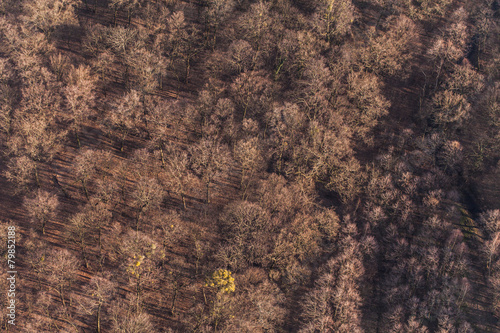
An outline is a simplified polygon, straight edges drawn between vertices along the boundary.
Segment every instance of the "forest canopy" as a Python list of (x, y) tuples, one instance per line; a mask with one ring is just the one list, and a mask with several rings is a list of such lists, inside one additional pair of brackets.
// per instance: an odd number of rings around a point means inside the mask
[[(5, 262), (13, 256), (6, 242), (16, 236), (16, 326), (22, 332), (298, 332), (302, 333), (407, 332), (487, 332), (499, 330), (500, 297), (500, 3), (496, 0), (155, 0), (5, 0), (0, 3), (0, 218), (1, 252)], [(0, 271), (1, 329), (16, 330), (8, 320), (7, 270)]]

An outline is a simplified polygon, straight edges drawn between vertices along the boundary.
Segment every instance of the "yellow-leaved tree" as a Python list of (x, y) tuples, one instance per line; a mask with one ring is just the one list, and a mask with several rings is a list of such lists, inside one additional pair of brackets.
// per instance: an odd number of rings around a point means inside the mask
[(235, 291), (235, 286), (234, 279), (232, 276), (231, 272), (225, 269), (217, 269), (212, 275), (212, 277), (207, 280), (206, 287), (212, 287), (216, 289), (218, 294), (230, 293)]
[[(226, 321), (230, 316), (231, 310), (231, 306), (227, 306), (229, 303), (229, 294), (235, 291), (235, 286), (234, 279), (230, 271), (225, 269), (219, 269), (213, 272), (212, 276), (207, 279), (205, 286), (213, 290), (216, 294), (216, 296), (210, 304), (210, 314), (206, 319), (210, 322), (216, 332), (220, 323)], [(206, 296), (205, 301), (206, 303)]]

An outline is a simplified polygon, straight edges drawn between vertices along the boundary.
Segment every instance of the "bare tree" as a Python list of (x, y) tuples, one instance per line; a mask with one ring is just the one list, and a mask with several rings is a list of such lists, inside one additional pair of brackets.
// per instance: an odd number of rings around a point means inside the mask
[(24, 3), (24, 8), (27, 14), (25, 17), (26, 22), (45, 33), (48, 37), (58, 26), (72, 24), (77, 23), (75, 12), (75, 8), (80, 4), (80, 0), (58, 0), (54, 1), (38, 0), (31, 0)]
[(223, 60), (227, 68), (222, 70), (226, 70), (231, 69), (233, 73), (239, 74), (243, 72), (251, 70), (253, 67), (256, 56), (255, 52), (251, 46), (247, 41), (243, 40), (237, 40), (232, 42), (226, 54), (224, 55)]
[(160, 261), (164, 259), (165, 255), (163, 248), (153, 239), (149, 236), (141, 232), (131, 231), (121, 237), (121, 241), (118, 247), (121, 268), (128, 280), (129, 285), (133, 288), (135, 305), (136, 309), (140, 309), (143, 301), (144, 293), (149, 289), (153, 288), (154, 292), (159, 286), (159, 282), (162, 277), (162, 273), (159, 268)]
[(234, 297), (229, 298), (227, 307), (229, 316), (221, 324), (221, 330), (245, 332), (246, 331), (266, 331), (272, 333), (278, 332), (285, 319), (285, 312), (284, 305), (285, 297), (276, 285), (266, 280), (260, 283), (250, 283), (243, 285), (241, 279), (247, 276), (238, 279), (238, 283), (237, 288), (240, 292)]
[(115, 282), (111, 281), (109, 277), (94, 276), (84, 288), (84, 294), (88, 297), (80, 304), (84, 311), (95, 316), (96, 330), (99, 333), (102, 331), (102, 322), (106, 317), (107, 311), (106, 311), (115, 295), (117, 286)]
[(465, 96), (453, 92), (449, 90), (441, 91), (435, 94), (432, 100), (432, 107), (431, 116), (433, 121), (438, 125), (444, 126), (449, 125), (459, 125), (471, 115), (469, 115), (470, 109), (470, 105)]
[(347, 236), (342, 242), (344, 246), (338, 256), (331, 259), (326, 266), (325, 273), (317, 280), (315, 289), (308, 294), (304, 300), (303, 307), (303, 315), (304, 325), (300, 332), (330, 331), (341, 332), (362, 332), (360, 325), (361, 317), (360, 306), (362, 301), (359, 291), (359, 284), (364, 268), (360, 259), (361, 255), (357, 247), (358, 245), (351, 235), (345, 235)]
[[(19, 179), (20, 174), (26, 174), (26, 170), (34, 170), (35, 177), (38, 187), (40, 184), (37, 164), (43, 162), (50, 161), (59, 148), (65, 132), (60, 130), (56, 127), (54, 115), (50, 115), (50, 112), (37, 114), (25, 112), (16, 118), (15, 127), (15, 132), (9, 139), (7, 143), (10, 152), (18, 156), (17, 161), (12, 164), (14, 168), (11, 175)], [(22, 156), (25, 156), (32, 161), (28, 162)], [(18, 168), (23, 166), (24, 171)], [(42, 112), (43, 109), (38, 112)]]
[(428, 54), (433, 58), (436, 75), (435, 85), (434, 89), (437, 89), (442, 73), (447, 71), (464, 53), (465, 45), (468, 35), (466, 24), (466, 14), (463, 8), (460, 8), (453, 13), (454, 22), (444, 31), (442, 36), (437, 38), (430, 49), (428, 50)]
[(487, 263), (488, 274), (491, 274), (491, 268), (493, 261), (495, 257), (498, 253), (500, 249), (500, 232), (495, 232), (491, 237), (490, 239), (484, 242), (483, 251), (484, 254), (486, 255)]
[(93, 110), (95, 97), (94, 93), (96, 82), (97, 80), (90, 74), (90, 67), (81, 65), (78, 68), (72, 67), (69, 73), (68, 84), (65, 89), (65, 93), (69, 108), (70, 113), (70, 117), (72, 121), (72, 126), (75, 133), (79, 149), (81, 146), (78, 133), (81, 131), (81, 128), (90, 115)]
[(252, 71), (248, 73), (243, 73), (238, 76), (231, 85), (232, 94), (235, 101), (242, 112), (243, 119), (245, 119), (248, 113), (252, 118), (260, 114), (264, 114), (269, 107), (273, 92), (273, 85), (270, 79), (265, 76), (264, 73)]
[(147, 94), (152, 94), (157, 88), (161, 89), (162, 87), (163, 76), (166, 75), (167, 63), (165, 58), (161, 55), (151, 51), (144, 47), (145, 48), (136, 48), (126, 59), (127, 63), (130, 68), (135, 79), (133, 83), (137, 85), (138, 89)]
[[(240, 185), (244, 190), (243, 199), (245, 199), (246, 192), (251, 180), (257, 172), (263, 169), (264, 165), (264, 160), (262, 156), (261, 146), (258, 138), (255, 137), (247, 139), (243, 139), (237, 142), (234, 148), (234, 156), (235, 160), (239, 163), (242, 169), (242, 175)], [(243, 185), (245, 181), (247, 183), (244, 187)]]
[(66, 249), (53, 249), (49, 255), (47, 266), (47, 272), (50, 272), (47, 277), (48, 281), (59, 295), (64, 307), (66, 307), (66, 290), (70, 288), (72, 281), (76, 278), (76, 274), (79, 266), (79, 262), (75, 255)]
[(205, 21), (206, 37), (208, 42), (210, 34), (214, 36), (211, 42), (210, 42), (213, 48), (215, 48), (217, 35), (219, 31), (219, 27), (222, 22), (229, 16), (234, 9), (235, 4), (233, 0), (226, 1), (224, 0), (204, 0), (206, 7), (204, 15)]
[(189, 168), (189, 157), (187, 152), (178, 148), (171, 144), (172, 145), (167, 146), (165, 152), (169, 157), (164, 164), (164, 168), (167, 174), (167, 183), (172, 190), (181, 197), (182, 203), (185, 210), (186, 208), (186, 197), (190, 184), (192, 184), (194, 176)]
[(79, 248), (84, 261), (87, 268), (89, 268), (89, 259), (87, 249), (90, 246), (95, 246), (96, 240), (100, 257), (99, 260), (102, 260), (102, 236), (104, 228), (109, 225), (112, 215), (105, 203), (96, 199), (93, 199), (79, 212), (72, 216), (70, 220), (70, 224), (68, 230), (68, 238), (75, 243)]
[(132, 204), (136, 211), (136, 232), (139, 228), (139, 222), (142, 216), (150, 210), (158, 207), (161, 203), (164, 197), (164, 192), (162, 187), (158, 183), (156, 179), (152, 178), (140, 178), (135, 185), (135, 189), (132, 193)]
[(385, 98), (381, 92), (381, 84), (379, 80), (375, 75), (367, 73), (359, 73), (351, 72), (348, 77), (348, 98), (355, 108), (353, 111), (356, 113), (350, 118), (348, 112), (345, 116), (345, 118), (361, 138), (366, 138), (366, 134), (377, 124), (377, 120), (382, 116), (387, 115), (390, 104)]
[(102, 262), (103, 250), (102, 252), (103, 244), (102, 246), (103, 235), (104, 229), (108, 226), (112, 219), (112, 213), (109, 208), (109, 203), (101, 200), (96, 202), (92, 200), (85, 211), (90, 215), (90, 220), (92, 228), (97, 232), (97, 238), (99, 253)]
[(13, 116), (13, 112), (15, 107), (15, 103), (18, 98), (18, 92), (14, 85), (14, 67), (11, 62), (5, 59), (0, 59), (0, 130), (10, 134), (12, 124)]
[(257, 52), (263, 52), (268, 51), (267, 47), (271, 45), (270, 40), (271, 34), (269, 33), (274, 26), (272, 23), (272, 18), (270, 14), (270, 4), (262, 1), (250, 5), (252, 6), (244, 15), (240, 16), (238, 24), (241, 27), (244, 40), (248, 41)]
[(29, 184), (35, 180), (38, 184), (38, 176), (35, 162), (28, 157), (24, 155), (23, 156), (11, 158), (8, 163), (8, 168), (5, 172), (6, 178), (17, 185), (17, 191), (21, 191), (23, 189), (27, 189)]
[(58, 81), (62, 81), (67, 75), (70, 67), (69, 62), (69, 58), (61, 53), (59, 53), (56, 55), (54, 54), (50, 56), (50, 67)]
[(210, 190), (216, 178), (218, 178), (224, 175), (228, 169), (231, 162), (231, 158), (227, 146), (224, 145), (216, 141), (207, 139), (202, 139), (196, 146), (192, 146), (191, 151), (191, 165), (193, 170), (194, 170), (204, 183), (206, 188), (206, 202), (210, 204)]
[(38, 190), (34, 197), (25, 199), (24, 205), (28, 212), (33, 222), (39, 225), (43, 234), (45, 234), (46, 224), (50, 220), (55, 216), (59, 203), (57, 196), (46, 191), (39, 189)]
[[(181, 60), (185, 70), (184, 73), (184, 81), (188, 83), (190, 72), (192, 59), (200, 52), (200, 33), (196, 27), (187, 24), (183, 11), (178, 11), (171, 14), (171, 16), (167, 19), (168, 27), (168, 33), (165, 37), (167, 38), (164, 43), (165, 47), (165, 52), (170, 59), (171, 62), (175, 64), (176, 61)], [(181, 75), (177, 75), (179, 81), (180, 79)]]
[[(268, 255), (271, 251), (274, 226), (267, 211), (253, 203), (244, 201), (230, 203), (224, 210), (219, 219), (222, 234), (228, 245), (220, 251), (219, 257), (225, 261), (224, 256), (228, 258), (232, 257), (236, 259), (231, 265), (233, 269), (243, 269), (253, 264), (266, 265), (269, 259)], [(228, 262), (223, 262), (223, 264), (228, 264)]]
[(402, 16), (388, 18), (385, 24), (387, 31), (376, 34), (375, 30), (370, 32), (367, 50), (361, 52), (361, 59), (368, 70), (383, 74), (394, 75), (405, 69), (405, 63), (409, 60), (411, 56), (409, 47), (411, 42), (415, 40), (417, 36), (416, 26), (408, 17), (401, 15)]
[(273, 153), (276, 158), (276, 167), (278, 172), (284, 172), (284, 160), (292, 158), (295, 154), (295, 150), (299, 147), (301, 134), (304, 129), (305, 122), (305, 114), (301, 112), (299, 106), (295, 104), (286, 103), (282, 106), (275, 106), (272, 113), (267, 113), (270, 138), (274, 148)]
[(86, 249), (91, 238), (91, 231), (88, 225), (90, 224), (86, 217), (84, 213), (78, 213), (71, 217), (69, 228), (68, 229), (69, 239), (75, 243), (80, 248), (80, 252), (84, 261), (86, 268), (89, 268), (89, 262), (87, 257), (87, 253)]
[(112, 323), (110, 332), (115, 333), (129, 332), (138, 333), (153, 333), (158, 332), (155, 328), (149, 315), (140, 309), (135, 308), (130, 305), (126, 304), (122, 301), (115, 301), (112, 305), (110, 311), (111, 312), (110, 319)]
[(351, 0), (343, 0), (339, 1), (331, 0), (319, 0), (314, 2), (316, 5), (315, 22), (314, 20), (315, 27), (323, 38), (325, 38), (328, 42), (337, 40), (350, 32), (352, 21), (353, 23), (355, 17), (354, 12), (354, 7)]
[(98, 153), (94, 150), (88, 149), (83, 150), (76, 156), (74, 164), (74, 171), (76, 178), (82, 185), (86, 198), (89, 199), (88, 184), (89, 180), (93, 178), (97, 171), (98, 159)]
[(109, 6), (113, 8), (114, 10), (114, 23), (116, 26), (116, 22), (117, 14), (118, 10), (125, 10), (127, 13), (127, 18), (129, 26), (131, 22), (131, 18), (134, 13), (139, 7), (142, 1), (140, 0), (111, 0), (109, 4)]
[(120, 142), (121, 140), (120, 150), (123, 151), (124, 146), (124, 142), (128, 134), (136, 129), (136, 126), (143, 120), (144, 112), (140, 94), (137, 91), (133, 90), (132, 91), (123, 96), (120, 100), (115, 103), (113, 110), (110, 110), (107, 120), (109, 124), (120, 132)]
[(99, 24), (92, 24), (86, 27), (86, 34), (83, 40), (82, 46), (90, 55), (95, 56), (104, 51), (106, 45), (107, 31), (105, 27)]
[(132, 50), (135, 48), (139, 48), (143, 46), (146, 38), (144, 30), (139, 30), (135, 28), (128, 28), (121, 26), (117, 26), (112, 28), (107, 28), (106, 39), (106, 43), (116, 55), (124, 57)]
[(104, 85), (112, 80), (113, 71), (112, 66), (115, 60), (115, 57), (111, 51), (105, 50), (97, 55), (97, 57), (92, 61), (91, 65), (93, 69), (99, 77), (99, 85)]

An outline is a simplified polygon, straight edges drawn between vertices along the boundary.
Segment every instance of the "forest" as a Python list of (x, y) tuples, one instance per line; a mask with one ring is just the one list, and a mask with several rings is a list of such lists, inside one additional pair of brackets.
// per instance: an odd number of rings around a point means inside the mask
[(4, 332), (218, 333), (447, 333), (500, 332), (500, 1), (494, 0), (0, 0), (0, 256), (0, 328)]

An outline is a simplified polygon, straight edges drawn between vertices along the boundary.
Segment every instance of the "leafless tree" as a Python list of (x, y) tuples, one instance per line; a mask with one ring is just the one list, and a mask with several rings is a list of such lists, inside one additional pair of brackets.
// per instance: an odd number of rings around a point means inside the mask
[(107, 35), (107, 31), (105, 27), (99, 24), (93, 24), (86, 27), (86, 34), (83, 40), (82, 46), (90, 55), (95, 56), (104, 51), (106, 44)]
[(132, 91), (123, 96), (120, 100), (116, 102), (113, 108), (110, 112), (107, 120), (110, 125), (118, 130), (121, 134), (120, 139), (121, 143), (120, 150), (123, 151), (124, 146), (124, 142), (128, 134), (136, 129), (136, 126), (143, 121), (144, 111), (139, 92), (132, 90)]
[(97, 171), (98, 159), (98, 152), (94, 150), (88, 149), (83, 150), (76, 156), (74, 164), (74, 171), (77, 181), (81, 182), (86, 198), (89, 199), (88, 183), (95, 175)]
[(42, 31), (48, 36), (53, 32), (55, 28), (62, 25), (73, 24), (77, 22), (76, 19), (75, 8), (80, 4), (80, 0), (59, 0), (55, 1), (35, 0), (31, 0), (24, 3), (24, 8), (27, 14), (24, 18), (28, 24)]
[(27, 189), (29, 184), (35, 180), (38, 184), (38, 176), (35, 162), (28, 157), (24, 155), (23, 156), (11, 158), (8, 163), (8, 168), (5, 172), (5, 175), (8, 180), (18, 185), (17, 190), (18, 191), (25, 189)]
[(116, 22), (117, 14), (118, 10), (125, 10), (127, 13), (127, 18), (129, 26), (131, 22), (131, 18), (134, 13), (139, 7), (142, 1), (140, 0), (111, 0), (109, 4), (110, 7), (114, 9), (114, 23), (116, 26)]
[(167, 62), (162, 55), (150, 51), (146, 47), (142, 48), (136, 48), (126, 59), (128, 65), (134, 78), (134, 84), (137, 84), (138, 89), (147, 94), (152, 94), (157, 88), (161, 89), (162, 87), (163, 76), (166, 75)]
[(182, 150), (172, 144), (171, 144), (166, 147), (165, 151), (168, 157), (164, 165), (164, 168), (167, 174), (166, 182), (173, 191), (181, 197), (182, 203), (185, 210), (186, 208), (186, 195), (191, 184), (193, 184), (194, 176), (189, 168), (189, 157), (187, 151)]
[(483, 252), (486, 256), (488, 273), (490, 274), (491, 272), (491, 268), (493, 261), (495, 257), (498, 253), (500, 249), (500, 232), (494, 232), (496, 233), (492, 234), (490, 239), (484, 242), (483, 251)]
[(89, 260), (87, 252), (87, 248), (92, 239), (92, 231), (90, 227), (90, 222), (86, 213), (78, 213), (71, 217), (69, 226), (68, 231), (68, 236), (69, 240), (75, 243), (79, 248), (82, 257), (85, 264), (86, 268), (89, 268)]
[(115, 333), (127, 332), (142, 333), (153, 333), (158, 332), (155, 328), (149, 315), (140, 309), (135, 309), (131, 306), (123, 303), (123, 301), (115, 301), (110, 309), (111, 313), (110, 318), (112, 325), (110, 332)]
[(81, 128), (90, 115), (93, 110), (95, 97), (94, 93), (96, 82), (97, 81), (91, 74), (90, 67), (81, 65), (78, 67), (72, 67), (69, 73), (68, 84), (65, 88), (65, 93), (70, 113), (70, 117), (72, 121), (72, 126), (76, 136), (78, 147), (81, 147), (79, 136), (78, 134), (81, 130)]
[(409, 60), (411, 56), (409, 47), (411, 42), (415, 40), (417, 35), (416, 26), (408, 17), (401, 15), (401, 16), (388, 18), (385, 24), (387, 30), (378, 34), (374, 31), (370, 31), (368, 45), (367, 49), (361, 52), (361, 59), (368, 70), (383, 74), (394, 75), (401, 72), (405, 67), (405, 63)]
[(164, 192), (162, 187), (158, 183), (156, 179), (152, 178), (140, 178), (136, 184), (134, 189), (132, 193), (132, 204), (136, 211), (136, 222), (135, 225), (137, 232), (139, 228), (139, 222), (144, 214), (160, 205), (164, 197)]
[(240, 17), (238, 24), (242, 30), (243, 39), (249, 42), (252, 46), (254, 50), (263, 52), (267, 51), (267, 45), (269, 47), (271, 34), (269, 34), (270, 30), (273, 28), (272, 19), (270, 15), (270, 4), (265, 2), (260, 1), (251, 5), (248, 11)]
[(121, 236), (121, 241), (117, 249), (122, 270), (134, 292), (135, 309), (140, 309), (144, 298), (144, 293), (149, 289), (153, 288), (155, 292), (159, 286), (159, 282), (163, 275), (159, 268), (159, 262), (165, 258), (165, 254), (163, 248), (153, 239), (149, 236), (141, 232), (131, 231)]
[[(353, 73), (348, 76), (348, 97), (355, 108), (354, 111), (355, 115), (352, 119), (346, 115), (346, 119), (355, 129), (358, 135), (363, 138), (366, 138), (366, 133), (372, 129), (376, 125), (379, 118), (387, 114), (390, 104), (382, 94), (381, 91), (381, 84), (379, 80), (375, 75), (366, 73)], [(357, 122), (359, 125), (355, 126), (353, 122)]]
[(210, 204), (210, 190), (214, 183), (215, 179), (223, 176), (227, 171), (231, 162), (231, 158), (229, 152), (228, 147), (216, 141), (208, 139), (202, 139), (196, 146), (192, 146), (191, 152), (191, 166), (204, 183), (206, 188), (206, 202)]
[(49, 282), (59, 295), (62, 301), (64, 307), (66, 307), (66, 290), (70, 288), (72, 281), (76, 278), (76, 274), (79, 267), (79, 262), (75, 255), (66, 249), (53, 249), (47, 259), (47, 272), (50, 272), (47, 277)]
[(107, 308), (114, 297), (116, 293), (116, 283), (105, 277), (98, 276), (94, 276), (84, 288), (84, 295), (88, 297), (81, 303), (81, 306), (85, 312), (94, 315), (96, 318), (96, 331), (99, 333), (102, 331), (102, 326), (103, 318), (106, 320)]
[(222, 233), (227, 242), (227, 248), (220, 251), (221, 256), (224, 253), (230, 257), (238, 258), (234, 264), (233, 269), (241, 269), (253, 264), (257, 264), (264, 265), (268, 263), (268, 255), (271, 251), (274, 227), (273, 222), (267, 212), (257, 205), (246, 201), (235, 202), (227, 206), (219, 218)]
[[(252, 178), (253, 178), (256, 173), (263, 169), (264, 165), (263, 153), (260, 149), (261, 145), (257, 137), (247, 139), (243, 139), (237, 142), (234, 148), (234, 154), (235, 159), (240, 165), (242, 169), (242, 176), (241, 180), (240, 185), (244, 191), (243, 195), (243, 199), (245, 198), (245, 194)], [(247, 183), (244, 187), (243, 185), (245, 181)]]
[(273, 92), (273, 83), (262, 73), (253, 71), (248, 73), (243, 73), (236, 78), (232, 84), (231, 88), (235, 101), (242, 112), (243, 119), (246, 119), (247, 113), (252, 117), (265, 113), (267, 108), (269, 108), (270, 102)]
[(451, 125), (460, 125), (469, 117), (470, 105), (465, 96), (453, 92), (449, 90), (441, 91), (435, 94), (432, 100), (432, 117), (435, 123), (442, 126)]
[(354, 6), (350, 0), (333, 1), (331, 0), (320, 0), (313, 2), (316, 4), (315, 27), (318, 31), (328, 42), (337, 40), (341, 37), (350, 32), (352, 21), (353, 23), (355, 17), (354, 12)]
[[(171, 62), (174, 63), (180, 60), (185, 70), (184, 73), (184, 81), (188, 83), (192, 60), (200, 50), (200, 33), (196, 27), (188, 25), (185, 18), (184, 12), (178, 11), (171, 14), (171, 16), (167, 19), (168, 27), (168, 31), (164, 44), (165, 51)], [(180, 80), (181, 76), (177, 75), (178, 79)]]
[(214, 35), (212, 40), (210, 43), (214, 49), (217, 41), (217, 35), (219, 31), (219, 27), (222, 22), (229, 16), (234, 9), (235, 4), (233, 0), (226, 1), (222, 0), (204, 0), (206, 7), (204, 15), (207, 36), (206, 37), (208, 42), (209, 35)]
[(47, 223), (50, 220), (55, 216), (59, 203), (57, 196), (46, 191), (39, 189), (38, 190), (34, 197), (25, 199), (24, 205), (28, 212), (33, 222), (39, 225), (43, 234), (45, 234), (45, 231)]

